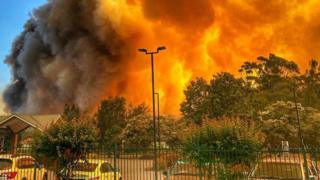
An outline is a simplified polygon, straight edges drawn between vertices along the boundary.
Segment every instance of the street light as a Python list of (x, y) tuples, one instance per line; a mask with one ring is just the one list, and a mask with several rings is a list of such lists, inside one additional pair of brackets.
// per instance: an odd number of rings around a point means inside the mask
[[(158, 134), (159, 148), (161, 147), (161, 143), (160, 132), (160, 104), (159, 93), (155, 93), (155, 94), (157, 97), (157, 114), (158, 112), (157, 116), (158, 126), (157, 124), (158, 128)], [(159, 151), (160, 153), (160, 150)]]
[(154, 135), (154, 155), (155, 173), (155, 180), (157, 180), (157, 168), (158, 170), (157, 163), (157, 155), (156, 144), (157, 140), (156, 135), (156, 127), (155, 112), (155, 108), (154, 85), (154, 60), (153, 56), (154, 54), (158, 54), (161, 50), (165, 50), (166, 49), (165, 46), (161, 46), (157, 48), (157, 51), (148, 51), (147, 49), (143, 48), (137, 50), (148, 55), (150, 54), (151, 60), (151, 67), (152, 75), (151, 73), (152, 79), (152, 101), (153, 113), (153, 117)]

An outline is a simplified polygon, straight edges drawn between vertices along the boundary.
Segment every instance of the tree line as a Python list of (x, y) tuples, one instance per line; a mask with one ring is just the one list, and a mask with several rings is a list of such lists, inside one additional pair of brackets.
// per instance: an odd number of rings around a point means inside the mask
[(300, 73), (299, 66), (295, 63), (270, 53), (269, 57), (259, 57), (254, 61), (246, 61), (239, 69), (240, 77), (236, 77), (228, 72), (221, 72), (213, 76), (208, 83), (204, 78), (199, 77), (189, 83), (184, 92), (185, 96), (185, 100), (181, 103), (181, 112), (185, 121), (201, 126), (208, 121), (215, 121), (226, 118), (235, 117), (239, 117), (249, 123), (256, 123), (261, 131), (265, 134), (266, 138), (265, 145), (273, 147), (281, 145), (281, 140), (287, 140), (294, 146), (300, 146), (298, 136), (297, 118), (300, 117), (303, 137), (309, 146), (319, 146), (320, 142), (316, 138), (319, 134), (318, 130), (320, 122), (320, 100), (320, 77), (319, 64), (317, 60), (311, 60), (307, 69), (304, 73)]

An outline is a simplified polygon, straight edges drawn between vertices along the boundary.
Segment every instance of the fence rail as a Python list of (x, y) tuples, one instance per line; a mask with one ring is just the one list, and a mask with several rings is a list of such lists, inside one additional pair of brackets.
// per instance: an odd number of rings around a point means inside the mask
[[(158, 170), (154, 168), (154, 153), (153, 149), (120, 150), (104, 148), (95, 148), (88, 151), (85, 158), (74, 163), (68, 169), (72, 169), (68, 179), (89, 180), (154, 180), (156, 175), (158, 180), (201, 180), (236, 179), (313, 179), (320, 180), (319, 169), (320, 171), (320, 150), (316, 149), (292, 149), (288, 151), (276, 150), (255, 152), (253, 160), (247, 160), (239, 158), (245, 156), (234, 151), (227, 151), (219, 152), (212, 150), (200, 150), (196, 154), (190, 155), (183, 153), (181, 149), (157, 149)], [(10, 179), (25, 180), (39, 180), (46, 179), (50, 180), (61, 179), (67, 179), (66, 177), (58, 176), (59, 172), (55, 172), (54, 167), (48, 167), (37, 162), (33, 157), (31, 152), (31, 148), (17, 148), (14, 154), (9, 152), (0, 154), (0, 180)]]

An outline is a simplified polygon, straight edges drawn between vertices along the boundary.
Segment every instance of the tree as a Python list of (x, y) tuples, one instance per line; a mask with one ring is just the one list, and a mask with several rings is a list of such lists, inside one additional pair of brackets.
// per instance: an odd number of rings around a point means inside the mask
[[(127, 119), (127, 123), (121, 134), (121, 140), (125, 143), (126, 149), (150, 147), (154, 141), (153, 136), (154, 129), (152, 121), (152, 117), (149, 115), (144, 114), (144, 115), (133, 116), (131, 119)], [(182, 139), (180, 134), (184, 132), (184, 128), (179, 120), (175, 119), (172, 117), (164, 116), (160, 116), (160, 128), (161, 142), (165, 142), (169, 147), (175, 147), (179, 146)]]
[[(266, 57), (260, 56), (256, 59), (261, 63), (260, 68), (261, 75), (262, 81), (265, 76), (266, 77), (270, 79), (268, 80), (275, 80), (272, 78), (286, 77), (290, 77), (295, 76), (299, 74), (299, 70), (298, 66), (295, 62), (286, 60), (286, 59), (280, 57), (270, 53), (269, 57)], [(267, 87), (268, 87), (268, 82), (273, 82), (271, 81), (263, 81), (261, 82), (267, 84), (262, 84)]]
[(64, 108), (63, 114), (61, 115), (62, 119), (63, 119), (68, 122), (72, 122), (71, 121), (80, 119), (81, 115), (81, 112), (79, 107), (74, 104), (71, 105), (67, 104), (66, 104)]
[(122, 130), (122, 128), (124, 128), (126, 124), (126, 100), (122, 97), (113, 97), (102, 101), (98, 110), (95, 116), (97, 124), (99, 142), (103, 145), (108, 146), (112, 146), (120, 143), (119, 138), (119, 136)]
[[(282, 141), (289, 141), (290, 145), (296, 147), (301, 147), (300, 141), (300, 137), (298, 135), (298, 125), (295, 104), (291, 102), (278, 101), (266, 107), (264, 111), (261, 112), (261, 122), (260, 127), (262, 131), (266, 134), (266, 144), (270, 147), (279, 147)], [(297, 103), (299, 116), (301, 120), (301, 126), (302, 134), (306, 144), (310, 146), (320, 146), (320, 141), (315, 137), (320, 134), (318, 130), (320, 126), (319, 124), (320, 122), (320, 111), (313, 108), (308, 107), (304, 107), (299, 103)]]
[[(254, 126), (249, 127), (241, 125), (237, 122), (227, 121), (221, 121), (220, 124), (215, 124), (215, 126), (210, 126), (203, 127), (198, 130), (193, 132), (186, 140), (183, 144), (182, 154), (193, 162), (199, 167), (207, 171), (208, 179), (210, 179), (212, 172), (212, 165), (214, 164), (218, 171), (218, 179), (237, 179), (238, 175), (240, 175), (234, 168), (240, 166), (249, 167), (256, 159), (257, 154), (261, 147), (262, 141), (262, 134), (256, 130)], [(208, 166), (209, 163), (209, 167), (203, 168), (204, 167)]]
[(150, 146), (153, 141), (153, 124), (152, 117), (147, 115), (137, 115), (139, 116), (134, 116), (131, 118), (127, 120), (127, 122), (126, 126), (122, 131), (121, 135), (120, 136), (123, 142), (125, 143), (126, 149), (130, 149), (135, 148), (133, 149), (140, 148), (145, 148)]
[(304, 75), (301, 76), (303, 83), (300, 94), (302, 99), (302, 102), (304, 106), (314, 107), (315, 108), (320, 109), (320, 103), (318, 100), (320, 97), (320, 77), (319, 64), (317, 60), (311, 60), (309, 63), (309, 68)]
[(236, 79), (233, 75), (229, 73), (224, 72), (218, 74), (214, 76), (210, 83), (208, 109), (209, 107), (209, 118), (217, 118), (225, 116), (242, 115), (246, 113), (244, 113), (245, 109), (245, 90), (243, 86), (242, 80)]
[(43, 132), (39, 132), (33, 136), (32, 149), (33, 155), (37, 160), (45, 165), (47, 169), (50, 169), (54, 171), (58, 174), (61, 170), (66, 169), (64, 176), (69, 177), (71, 173), (71, 169), (69, 169), (69, 165), (77, 160), (82, 159), (85, 157), (89, 147), (94, 143), (95, 137), (93, 129), (87, 124), (81, 123), (72, 123), (64, 121), (60, 121), (51, 126)]
[(258, 83), (259, 77), (260, 75), (262, 70), (261, 66), (262, 65), (255, 62), (251, 62), (246, 61), (243, 65), (242, 64), (239, 70), (238, 70), (241, 74), (242, 72), (243, 77), (242, 77), (245, 83), (245, 87), (246, 86), (250, 88), (255, 88), (259, 87), (259, 81)]
[(208, 108), (207, 103), (209, 87), (206, 81), (202, 78), (196, 78), (195, 80), (190, 82), (190, 83), (184, 91), (185, 99), (181, 104), (180, 106), (180, 110), (182, 113), (186, 121), (195, 123), (196, 124), (201, 125), (202, 123), (203, 117), (204, 119), (207, 115), (208, 111), (207, 106)]
[(183, 140), (183, 136), (180, 135), (183, 134), (187, 134), (189, 129), (188, 128), (184, 120), (182, 119), (175, 119), (174, 117), (168, 116), (161, 116), (160, 119), (160, 127), (161, 141), (167, 143), (165, 144), (171, 148), (181, 147), (180, 146)]
[(149, 111), (149, 109), (147, 105), (143, 103), (141, 104), (137, 105), (139, 106), (134, 106), (130, 104), (130, 105), (127, 111), (127, 117), (125, 118), (129, 119), (132, 118), (136, 116), (142, 115), (146, 115)]
[(299, 70), (298, 65), (293, 62), (280, 57), (270, 53), (269, 57), (258, 56), (257, 62), (245, 62), (239, 70), (244, 76), (243, 78), (245, 82), (247, 93), (246, 99), (248, 104), (247, 108), (250, 108), (250, 114), (256, 119), (259, 112), (263, 110), (267, 106), (277, 101), (288, 101), (292, 100), (292, 94), (293, 88), (299, 81)]

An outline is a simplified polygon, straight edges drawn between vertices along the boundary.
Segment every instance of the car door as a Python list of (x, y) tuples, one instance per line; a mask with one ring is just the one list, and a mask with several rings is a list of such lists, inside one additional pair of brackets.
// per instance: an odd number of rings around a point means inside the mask
[(101, 164), (100, 169), (101, 179), (104, 180), (113, 180), (114, 178), (114, 170), (111, 164), (107, 162), (105, 162)]
[[(18, 174), (19, 178), (24, 178), (24, 177), (28, 179), (33, 179), (33, 178), (35, 174), (33, 173), (36, 173), (36, 179), (42, 179), (43, 175), (43, 171), (35, 161), (32, 157), (21, 157), (16, 159), (16, 167), (18, 171)], [(34, 169), (35, 167), (36, 164), (36, 169)]]

